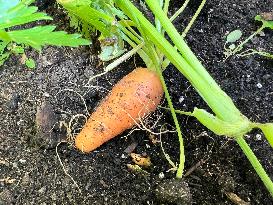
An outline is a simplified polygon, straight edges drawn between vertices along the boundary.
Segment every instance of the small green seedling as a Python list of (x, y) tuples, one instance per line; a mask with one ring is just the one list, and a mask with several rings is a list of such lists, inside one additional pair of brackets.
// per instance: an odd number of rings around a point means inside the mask
[[(242, 32), (239, 30), (235, 30), (229, 33), (226, 37), (226, 41), (224, 47), (225, 60), (234, 55), (241, 56), (247, 56), (256, 54), (269, 58), (273, 59), (273, 55), (267, 52), (263, 51), (259, 51), (255, 49), (249, 49), (243, 50), (246, 43), (247, 43), (257, 35), (261, 33), (264, 29), (273, 29), (273, 13), (262, 13), (261, 15), (257, 15), (255, 18), (256, 21), (258, 21), (262, 22), (262, 26), (255, 32), (236, 46), (235, 43), (239, 41), (242, 36)], [(228, 47), (226, 46), (229, 45)]]
[(13, 28), (16, 26), (21, 26), (28, 23), (37, 21), (42, 20), (52, 20), (52, 18), (41, 12), (37, 12), (38, 8), (34, 6), (29, 6), (34, 0), (0, 0), (0, 67), (8, 59), (11, 54), (21, 55), (23, 60), (22, 61), (27, 67), (32, 69), (35, 68), (35, 64), (34, 59), (25, 57), (25, 48), (32, 47), (37, 50), (41, 51), (42, 46), (49, 45), (63, 46), (67, 46), (76, 47), (80, 45), (89, 45), (90, 41), (80, 38), (81, 35), (77, 34), (68, 34), (63, 31), (55, 31), (55, 26), (48, 25), (46, 26), (36, 26), (31, 28), (23, 29)]
[[(226, 38), (225, 47), (225, 51), (226, 49), (225, 55), (228, 55), (228, 53), (236, 48), (236, 45), (234, 43), (240, 39), (242, 35), (242, 31), (237, 29), (238, 30), (235, 30), (229, 33)], [(227, 43), (228, 44), (231, 44), (227, 47), (229, 48), (226, 48)]]

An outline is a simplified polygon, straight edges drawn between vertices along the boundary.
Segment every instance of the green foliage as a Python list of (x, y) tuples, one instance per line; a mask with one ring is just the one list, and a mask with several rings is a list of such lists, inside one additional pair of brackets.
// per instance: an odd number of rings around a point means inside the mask
[(89, 43), (87, 40), (81, 39), (79, 34), (67, 34), (66, 32), (62, 31), (54, 32), (55, 26), (36, 26), (36, 27), (28, 29), (23, 30), (19, 30), (7, 32), (8, 36), (9, 36), (10, 40), (16, 42), (20, 44), (28, 45), (40, 51), (42, 47), (43, 46), (48, 45), (65, 46), (69, 46), (76, 47), (80, 45), (88, 45)]
[[(28, 23), (40, 20), (52, 20), (52, 18), (41, 12), (37, 12), (37, 10), (38, 8), (34, 6), (28, 6), (21, 2), (20, 4), (20, 1), (17, 5), (11, 8), (2, 11), (0, 19), (0, 29), (10, 28), (11, 27)], [(4, 1), (6, 2), (8, 0)]]
[(82, 33), (85, 37), (89, 37), (91, 32), (98, 31), (101, 33), (99, 39), (101, 46), (101, 52), (99, 58), (103, 61), (108, 61), (113, 59), (119, 56), (125, 52), (123, 43), (122, 34), (120, 30), (117, 25), (116, 18), (117, 17), (121, 19), (126, 19), (126, 17), (121, 10), (115, 8), (112, 0), (85, 0), (81, 1), (73, 0), (57, 0), (68, 12), (70, 19), (70, 25), (75, 28)]
[[(31, 28), (18, 30), (12, 29), (16, 26), (21, 26), (21, 25), (41, 20), (52, 20), (52, 18), (41, 12), (37, 12), (38, 8), (34, 6), (29, 6), (34, 0), (0, 0), (0, 67), (12, 53), (17, 54), (24, 54), (24, 49), (29, 46), (41, 51), (42, 46), (48, 45), (63, 46), (67, 46), (76, 47), (80, 45), (89, 45), (90, 41), (80, 38), (81, 35), (77, 34), (68, 34), (63, 31), (54, 31), (55, 26), (38, 26)], [(33, 60), (26, 61), (28, 67), (35, 68)]]

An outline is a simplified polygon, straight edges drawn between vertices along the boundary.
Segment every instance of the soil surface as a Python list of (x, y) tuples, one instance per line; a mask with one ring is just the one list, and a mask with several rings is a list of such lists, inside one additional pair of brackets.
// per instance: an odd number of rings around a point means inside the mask
[[(87, 86), (88, 80), (94, 75), (102, 72), (102, 67), (97, 58), (97, 50), (93, 47), (67, 48), (46, 47), (40, 54), (30, 49), (27, 54), (35, 59), (37, 66), (36, 70), (30, 70), (20, 64), (20, 57), (12, 57), (0, 69), (0, 204), (156, 204), (272, 204), (272, 198), (235, 141), (226, 137), (214, 135), (193, 118), (181, 116), (179, 118), (184, 136), (186, 163), (185, 171), (195, 168), (183, 181), (174, 181), (175, 173), (168, 171), (171, 167), (165, 158), (159, 143), (153, 143), (150, 134), (146, 131), (127, 132), (105, 144), (91, 154), (82, 154), (67, 143), (59, 144), (56, 151), (56, 145), (69, 134), (69, 123), (74, 116), (71, 127), (72, 132), (78, 132), (84, 121), (83, 116), (91, 112), (117, 81), (134, 68), (144, 64), (133, 58), (107, 74), (94, 80)], [(185, 39), (211, 74), (232, 99), (245, 116), (254, 121), (265, 122), (273, 121), (272, 103), (273, 99), (273, 61), (259, 56), (233, 57), (224, 62), (224, 52), (225, 35), (232, 30), (241, 29), (246, 37), (256, 30), (260, 25), (253, 20), (257, 13), (273, 11), (273, 0), (260, 1), (256, 0), (208, 0), (203, 10)], [(171, 66), (164, 73), (176, 108), (190, 112), (195, 107), (208, 109), (206, 105), (182, 75)], [(259, 131), (253, 131), (245, 137), (273, 180), (273, 156), (272, 149)], [(163, 147), (173, 161), (179, 162), (179, 145), (176, 132), (162, 135)], [(134, 152), (147, 155), (151, 158), (152, 165), (142, 171), (130, 170), (126, 164), (134, 164), (127, 152), (135, 146)], [(263, 35), (253, 39), (247, 46), (273, 52), (273, 31), (266, 30)], [(182, 31), (201, 1), (193, 1), (175, 23), (177, 28)], [(159, 110), (149, 118), (151, 125), (161, 116), (153, 132), (158, 132), (161, 125), (165, 123), (173, 124), (171, 116), (167, 111)], [(57, 5), (41, 5), (41, 9), (45, 9), (55, 18), (60, 30), (67, 27), (63, 22), (66, 16), (54, 15), (53, 9), (57, 9)], [(175, 0), (171, 5), (171, 14), (182, 5)]]

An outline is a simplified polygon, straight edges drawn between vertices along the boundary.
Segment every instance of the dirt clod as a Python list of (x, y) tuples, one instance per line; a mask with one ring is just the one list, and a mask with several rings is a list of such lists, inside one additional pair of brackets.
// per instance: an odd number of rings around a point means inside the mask
[(37, 107), (36, 118), (36, 127), (37, 131), (36, 136), (40, 141), (39, 143), (46, 146), (48, 148), (52, 148), (54, 147), (61, 141), (62, 137), (61, 133), (57, 133), (55, 128), (58, 127), (58, 123), (59, 123), (57, 114), (55, 113), (53, 105), (49, 102), (48, 101), (44, 101), (41, 105)]
[(162, 182), (156, 187), (155, 192), (157, 198), (159, 202), (166, 204), (184, 205), (188, 205), (192, 204), (192, 197), (188, 183), (183, 180), (177, 179), (167, 179)]

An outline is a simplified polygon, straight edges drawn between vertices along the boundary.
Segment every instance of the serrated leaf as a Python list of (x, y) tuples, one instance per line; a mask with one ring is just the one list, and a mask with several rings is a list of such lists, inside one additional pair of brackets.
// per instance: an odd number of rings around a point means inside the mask
[(75, 25), (80, 24), (76, 22), (79, 18), (82, 23), (87, 24), (91, 27), (92, 26), (97, 30), (98, 30), (105, 35), (109, 35), (109, 30), (111, 29), (107, 28), (107, 24), (112, 25), (110, 24), (114, 21), (114, 17), (110, 16), (105, 13), (90, 7), (90, 1), (69, 1), (59, 0), (58, 3), (59, 3), (69, 12), (70, 16), (78, 17), (72, 19), (72, 24)]
[(101, 19), (105, 21), (109, 21), (111, 23), (113, 19), (113, 17), (112, 15), (108, 15), (104, 10), (98, 8), (90, 7), (90, 4), (93, 3), (91, 0), (80, 1), (74, 0), (69, 1), (65, 0), (58, 0), (58, 4), (59, 2), (64, 8), (68, 10), (71, 15), (71, 13), (77, 16), (81, 16), (81, 18), (87, 20), (87, 21), (94, 20), (99, 20)]
[(263, 27), (271, 29), (273, 29), (273, 21), (269, 20), (267, 20), (263, 19), (261, 15), (257, 15), (256, 17), (255, 15), (255, 20), (257, 21), (261, 21), (263, 25)]
[(2, 4), (0, 4), (0, 10), (2, 11), (0, 14), (0, 29), (3, 29), (12, 27), (18, 25), (20, 25), (39, 20), (52, 20), (52, 18), (48, 16), (47, 15), (46, 13), (38, 12), (37, 11), (38, 8), (33, 6), (27, 7), (23, 2), (19, 2), (18, 4), (13, 7), (2, 6), (8, 4), (8, 0), (2, 0)]
[(10, 55), (10, 52), (5, 52), (5, 48), (6, 48), (8, 44), (9, 43), (5, 41), (1, 42), (0, 40), (0, 66), (2, 66), (6, 60), (7, 60)]
[[(126, 17), (121, 10), (114, 7), (114, 1), (110, 0), (84, 0), (80, 1), (76, 0), (57, 0), (59, 4), (61, 4), (68, 12), (71, 18), (72, 24), (78, 28), (78, 25), (87, 25), (91, 28), (95, 28), (95, 29), (100, 31), (104, 36), (109, 36), (113, 34), (112, 29), (115, 25), (115, 21), (116, 21), (115, 17), (117, 16), (121, 19), (126, 19)], [(91, 30), (93, 29), (88, 29)]]
[(7, 33), (12, 40), (18, 43), (27, 45), (32, 47), (38, 50), (41, 50), (41, 47), (45, 45), (66, 46), (76, 47), (80, 45), (89, 45), (90, 41), (80, 38), (82, 36), (79, 34), (67, 34), (66, 32), (62, 31), (53, 31), (55, 28), (55, 26), (38, 26), (33, 28), (22, 30), (13, 31), (7, 32)]
[(226, 40), (227, 43), (233, 43), (240, 39), (242, 35), (242, 32), (239, 30), (235, 30), (231, 32), (227, 35)]
[(4, 41), (1, 42), (0, 40), (0, 54), (2, 54), (7, 46), (8, 44), (8, 42)]
[(0, 0), (0, 14), (1, 14), (6, 11), (14, 7), (19, 4), (20, 0)]
[(9, 57), (10, 56), (10, 52), (8, 52), (0, 54), (0, 65), (1, 67), (4, 63)]
[(9, 42), (11, 40), (6, 31), (2, 30), (0, 30), (0, 40), (5, 42)]

